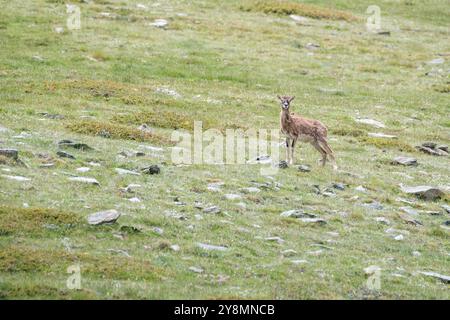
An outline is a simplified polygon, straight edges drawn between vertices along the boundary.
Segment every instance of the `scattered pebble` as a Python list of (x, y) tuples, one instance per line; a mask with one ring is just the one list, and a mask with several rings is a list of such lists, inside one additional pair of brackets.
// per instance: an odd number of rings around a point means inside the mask
[(88, 223), (91, 225), (98, 225), (106, 223), (113, 223), (119, 218), (121, 214), (116, 210), (112, 209), (113, 210), (109, 210), (98, 212), (91, 214), (88, 218)]

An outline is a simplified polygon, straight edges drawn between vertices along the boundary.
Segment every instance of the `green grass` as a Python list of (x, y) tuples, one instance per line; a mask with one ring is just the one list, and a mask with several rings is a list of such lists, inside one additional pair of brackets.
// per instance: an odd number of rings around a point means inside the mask
[[(77, 299), (249, 299), (450, 299), (448, 284), (420, 275), (416, 271), (433, 271), (448, 275), (450, 247), (449, 231), (440, 227), (449, 217), (440, 206), (449, 203), (449, 196), (430, 203), (402, 194), (398, 184), (448, 187), (450, 172), (447, 157), (432, 157), (413, 148), (426, 140), (449, 145), (449, 7), (447, 1), (317, 1), (165, 1), (144, 11), (136, 6), (141, 1), (74, 1), (81, 8), (82, 28), (76, 31), (67, 30), (65, 1), (29, 1), (3, 1), (0, 16), (0, 130), (0, 148), (19, 148), (20, 163), (0, 156), (0, 298)], [(279, 128), (279, 111), (276, 95), (295, 95), (293, 111), (327, 124), (330, 144), (336, 154), (340, 172), (317, 165), (318, 154), (312, 147), (302, 144), (296, 150), (297, 163), (310, 164), (312, 171), (304, 174), (293, 167), (280, 171), (272, 179), (262, 176), (258, 165), (203, 165), (179, 166), (171, 163), (172, 130), (192, 131), (194, 121), (202, 121), (204, 129), (249, 128)], [(373, 3), (381, 7), (382, 29), (392, 31), (389, 37), (365, 31), (366, 8)], [(86, 218), (90, 213), (113, 208), (124, 213), (114, 225), (88, 226)], [(301, 207), (328, 221), (320, 226), (280, 217), (280, 212)], [(399, 197), (412, 201), (423, 227), (409, 225), (398, 217), (399, 208), (406, 205)], [(93, 150), (64, 149), (77, 159), (58, 158), (58, 141), (65, 139), (88, 144)], [(381, 290), (367, 290), (364, 268), (372, 265), (381, 266)], [(153, 164), (161, 166), (160, 175), (118, 175), (115, 168), (134, 170)], [(68, 266), (80, 265), (82, 290), (67, 289)], [(418, 158), (419, 167), (391, 166), (391, 159), (401, 154)], [(322, 191), (338, 181), (348, 187), (331, 198), (315, 193), (317, 184)], [(101, 187), (72, 183), (67, 178), (75, 175), (97, 178)], [(369, 117), (383, 122), (387, 128), (379, 129), (355, 123), (355, 117)], [(221, 214), (208, 215), (195, 206), (196, 201), (221, 207)], [(403, 241), (394, 241), (386, 231), (389, 227), (408, 232)], [(197, 242), (229, 247), (225, 252), (202, 251)], [(258, 194), (243, 194), (238, 189), (268, 183)], [(382, 132), (399, 136), (392, 140), (368, 137), (368, 132)], [(170, 21), (165, 30), (147, 25), (158, 17)], [(208, 191), (207, 183), (223, 181), (222, 192)], [(308, 23), (296, 24), (288, 14), (306, 15)], [(224, 193), (241, 193), (241, 201), (224, 200)], [(32, 180), (23, 182), (8, 180), (3, 175), (25, 176)], [(132, 183), (142, 185), (132, 194), (121, 189)], [(362, 206), (373, 201), (382, 203), (382, 211)], [(122, 152), (143, 151), (145, 156), (121, 157)], [(187, 220), (179, 220), (166, 215), (169, 210), (183, 215)], [(374, 217), (386, 217), (392, 225), (388, 226), (375, 222)], [(276, 235), (285, 240), (281, 245), (264, 239)], [(434, 67), (426, 62), (441, 57), (446, 61)], [(312, 51), (304, 47), (309, 41), (321, 46)], [(163, 147), (162, 153), (145, 149), (148, 145)], [(150, 133), (137, 129), (144, 123), (152, 128)], [(193, 266), (204, 269), (203, 274), (190, 271)], [(308, 260), (306, 264), (294, 265), (291, 260)], [(75, 171), (81, 167), (91, 167), (89, 173)], [(179, 95), (171, 95), (160, 88), (175, 90)], [(361, 185), (368, 189), (365, 193), (354, 190)], [(441, 211), (442, 215), (430, 215), (424, 211)], [(296, 252), (289, 256), (282, 252), (289, 248)], [(55, 33), (55, 27), (64, 27), (64, 33)], [(140, 204), (128, 201), (132, 197), (140, 198)], [(44, 117), (43, 112), (64, 118)], [(31, 136), (17, 138), (24, 131)], [(179, 252), (169, 248), (179, 244)], [(321, 249), (319, 256), (309, 253)]]

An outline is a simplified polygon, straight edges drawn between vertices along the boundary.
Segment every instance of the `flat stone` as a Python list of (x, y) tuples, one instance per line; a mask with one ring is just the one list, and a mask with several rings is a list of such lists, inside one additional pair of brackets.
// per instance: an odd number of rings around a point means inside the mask
[(88, 223), (91, 225), (98, 225), (106, 223), (113, 223), (119, 218), (121, 214), (117, 211), (113, 209), (111, 210), (102, 211), (91, 214), (88, 218)]
[(67, 180), (74, 182), (79, 182), (84, 183), (91, 184), (99, 186), (100, 184), (95, 178), (83, 177), (71, 177)]
[(434, 149), (421, 145), (423, 146), (416, 146), (416, 147), (418, 150), (431, 155), (438, 156), (448, 156), (448, 152), (445, 151), (441, 149)]
[(305, 223), (313, 223), (311, 224), (315, 223), (320, 224), (322, 225), (327, 223), (327, 221), (321, 218), (300, 218), (299, 220)]
[(385, 128), (385, 125), (381, 122), (373, 119), (367, 118), (359, 118), (354, 120), (356, 121), (356, 122), (364, 124), (373, 126), (379, 128)]
[(193, 266), (189, 267), (189, 270), (196, 273), (203, 273), (204, 271), (203, 269), (199, 267), (198, 267)]
[(436, 278), (440, 280), (445, 283), (450, 283), (450, 276), (444, 275), (434, 272), (427, 272), (421, 271), (418, 273), (431, 277)]
[(304, 218), (313, 218), (318, 217), (314, 214), (308, 213), (303, 210), (299, 209), (295, 209), (291, 210), (285, 211), (280, 214), (281, 217)]
[(13, 180), (21, 182), (30, 181), (31, 179), (26, 177), (20, 176), (4, 175), (0, 175), (3, 177), (10, 180)]
[(370, 203), (363, 203), (362, 206), (364, 206), (364, 207), (376, 210), (382, 210), (383, 208), (383, 207), (379, 202), (375, 201), (374, 201)]
[(403, 206), (405, 207), (400, 207), (399, 209), (404, 212), (410, 215), (417, 216), (418, 214), (418, 212), (416, 210), (409, 206)]
[(235, 200), (239, 200), (242, 199), (242, 196), (238, 194), (225, 194), (224, 196), (226, 200), (231, 200), (231, 201)]
[(208, 190), (214, 192), (220, 192), (221, 190), (221, 188), (224, 184), (224, 182), (220, 181), (218, 182), (213, 182), (208, 184), (207, 187)]
[(393, 159), (392, 164), (399, 165), (410, 166), (414, 166), (418, 165), (417, 159), (410, 157), (398, 156)]
[(341, 183), (333, 183), (332, 187), (335, 189), (342, 191), (345, 190), (346, 186), (345, 184)]
[(228, 250), (228, 248), (223, 246), (212, 245), (203, 243), (197, 243), (197, 246), (202, 249), (207, 250), (220, 251), (224, 251)]
[(310, 172), (311, 170), (310, 166), (306, 165), (299, 165), (298, 167), (298, 171), (303, 172)]
[(259, 188), (253, 187), (249, 187), (245, 188), (241, 188), (240, 191), (244, 193), (259, 193), (261, 190)]
[(217, 214), (221, 212), (221, 209), (217, 206), (209, 206), (211, 207), (207, 207), (203, 209), (203, 212), (207, 214)]
[(120, 175), (138, 175), (136, 176), (140, 175), (140, 173), (133, 171), (125, 169), (119, 168), (115, 168), (115, 171)]
[(279, 243), (280, 244), (284, 243), (285, 240), (281, 239), (283, 238), (277, 237), (268, 237), (264, 239), (267, 241), (271, 241), (271, 242), (275, 241)]
[(404, 213), (398, 213), (398, 216), (404, 221), (409, 224), (415, 225), (416, 226), (423, 225), (423, 223), (413, 218), (408, 214)]
[(0, 149), (0, 156), (2, 156), (16, 160), (18, 160), (18, 150), (16, 149)]
[(450, 206), (448, 205), (442, 205), (442, 208), (447, 212), (445, 213), (450, 213)]
[(80, 150), (85, 151), (94, 149), (84, 143), (77, 143), (70, 140), (62, 140), (58, 142), (58, 146), (61, 147), (69, 147)]
[(295, 259), (297, 260), (291, 260), (291, 262), (295, 265), (297, 265), (309, 263), (307, 260), (299, 259)]
[(154, 22), (148, 24), (151, 26), (153, 26), (159, 28), (166, 28), (164, 27), (168, 26), (168, 21), (164, 19), (155, 19)]
[(368, 136), (378, 138), (395, 139), (399, 138), (398, 137), (394, 135), (391, 135), (378, 132), (378, 133), (369, 132), (368, 135)]
[(57, 151), (57, 155), (62, 158), (63, 158), (76, 159), (74, 158), (76, 157), (71, 154), (64, 151)]
[(371, 275), (375, 273), (376, 272), (382, 271), (380, 267), (375, 265), (371, 265), (371, 266), (364, 268), (364, 273), (367, 275)]
[(446, 61), (445, 60), (444, 58), (437, 58), (432, 60), (431, 60), (426, 63), (431, 64), (435, 65), (438, 64), (442, 64)]
[(87, 172), (91, 170), (91, 168), (87, 167), (79, 167), (81, 168), (77, 168), (76, 171), (79, 172), (83, 173)]
[(383, 224), (388, 225), (390, 225), (390, 221), (387, 218), (383, 217), (376, 217), (375, 220), (376, 221)]
[(441, 198), (444, 194), (444, 192), (438, 188), (429, 186), (420, 186), (408, 187), (401, 185), (400, 184), (401, 191), (405, 193), (414, 195), (420, 198), (422, 198), (426, 200), (435, 200)]

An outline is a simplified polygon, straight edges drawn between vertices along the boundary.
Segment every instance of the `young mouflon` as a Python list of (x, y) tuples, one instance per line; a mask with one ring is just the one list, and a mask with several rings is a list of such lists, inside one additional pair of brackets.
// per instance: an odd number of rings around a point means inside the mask
[(330, 159), (334, 169), (337, 169), (335, 158), (332, 150), (326, 141), (327, 135), (327, 128), (318, 120), (304, 118), (289, 111), (290, 103), (296, 97), (284, 96), (277, 96), (281, 103), (280, 123), (281, 131), (286, 137), (286, 160), (290, 165), (294, 164), (294, 148), (297, 140), (310, 143), (322, 156), (321, 162), (324, 167), (328, 158)]

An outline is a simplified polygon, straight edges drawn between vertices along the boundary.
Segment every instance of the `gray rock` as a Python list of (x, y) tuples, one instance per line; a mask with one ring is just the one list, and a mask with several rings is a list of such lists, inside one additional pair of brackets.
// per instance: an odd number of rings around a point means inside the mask
[(64, 158), (75, 159), (75, 157), (71, 154), (64, 151), (58, 151), (57, 154), (59, 157)]
[(298, 168), (299, 171), (302, 172), (310, 172), (311, 170), (310, 166), (306, 165), (299, 165)]
[(435, 272), (428, 272), (420, 271), (419, 273), (424, 275), (438, 279), (445, 283), (450, 283), (450, 276), (443, 275)]
[(147, 167), (146, 167), (140, 170), (145, 174), (153, 175), (155, 174), (159, 174), (160, 172), (161, 171), (159, 166), (157, 165), (151, 165)]
[(245, 188), (241, 188), (240, 191), (244, 193), (259, 193), (261, 190), (259, 188), (253, 187), (249, 187)]
[(295, 259), (297, 260), (291, 260), (291, 262), (295, 265), (299, 265), (309, 263), (307, 260), (299, 259)]
[(306, 49), (311, 50), (315, 50), (321, 47), (320, 46), (319, 44), (311, 43), (307, 43), (305, 46)]
[(145, 133), (152, 133), (153, 131), (148, 125), (144, 124), (140, 125), (137, 129)]
[(442, 205), (442, 208), (447, 212), (445, 213), (450, 213), (450, 206), (448, 205)]
[(426, 63), (434, 65), (438, 64), (442, 64), (446, 61), (445, 60), (444, 58), (438, 58), (431, 60)]
[(282, 238), (275, 236), (277, 237), (268, 237), (264, 239), (267, 241), (275, 241), (279, 243), (280, 244), (284, 243), (285, 239), (284, 241)]
[(418, 212), (413, 208), (409, 206), (403, 206), (405, 207), (400, 207), (399, 209), (404, 212), (410, 215), (416, 216), (417, 214), (418, 216)]
[(372, 201), (371, 203), (363, 203), (362, 206), (364, 206), (364, 207), (376, 210), (382, 210), (383, 208), (383, 207), (380, 203), (376, 201)]
[(207, 214), (217, 214), (221, 212), (221, 209), (217, 206), (209, 206), (211, 207), (207, 207), (203, 209), (203, 212)]
[(282, 160), (281, 160), (278, 165), (279, 168), (284, 169), (288, 168), (288, 163), (286, 161)]
[(113, 223), (119, 218), (121, 214), (117, 211), (113, 209), (112, 210), (108, 210), (94, 213), (89, 216), (87, 220), (90, 225), (98, 225), (106, 223)]
[(303, 210), (299, 209), (295, 209), (291, 210), (285, 211), (280, 214), (281, 217), (304, 218), (313, 218), (318, 217), (314, 214), (308, 213)]
[(242, 199), (242, 196), (238, 194), (225, 194), (224, 197), (226, 200), (238, 200)]
[(197, 246), (202, 249), (206, 250), (219, 251), (227, 251), (228, 249), (227, 247), (221, 246), (213, 245), (202, 243), (197, 243)]
[(100, 184), (95, 178), (83, 177), (71, 177), (67, 180), (74, 182), (79, 182), (83, 183), (96, 185), (99, 186)]
[(94, 149), (84, 143), (77, 143), (70, 140), (62, 140), (58, 142), (58, 146), (61, 147), (69, 147), (80, 150), (85, 151), (92, 150)]
[(120, 175), (140, 175), (140, 173), (133, 171), (125, 169), (119, 168), (115, 168), (115, 171)]
[(208, 190), (214, 192), (220, 192), (221, 190), (221, 188), (224, 184), (224, 182), (220, 181), (218, 182), (213, 182), (208, 184), (207, 187)]
[(345, 184), (341, 183), (334, 183), (332, 186), (333, 188), (341, 191), (345, 190), (346, 186)]
[(18, 150), (16, 149), (0, 149), (0, 156), (2, 156), (16, 160), (18, 160)]
[(399, 138), (398, 137), (394, 135), (391, 135), (378, 132), (378, 133), (369, 132), (368, 135), (368, 136), (378, 138), (395, 139)]
[(356, 122), (364, 124), (373, 126), (379, 128), (385, 128), (385, 125), (381, 122), (373, 119), (367, 118), (359, 118), (354, 120), (356, 121)]
[(383, 224), (388, 225), (390, 224), (390, 222), (387, 218), (383, 217), (376, 217), (375, 220), (376, 221)]
[(422, 186), (408, 187), (401, 185), (400, 184), (401, 191), (407, 194), (410, 194), (426, 200), (435, 200), (441, 198), (444, 194), (444, 192), (438, 188), (429, 186)]
[(1, 125), (0, 126), (0, 133), (3, 133), (8, 131), (9, 130), (5, 127)]
[(13, 180), (21, 182), (30, 181), (31, 179), (26, 177), (20, 176), (3, 175), (0, 175), (3, 177), (10, 180)]
[(414, 166), (418, 165), (417, 159), (410, 157), (399, 156), (395, 158), (394, 158), (392, 162), (392, 164), (408, 166)]
[(196, 273), (203, 273), (204, 271), (203, 269), (199, 267), (198, 267), (193, 266), (189, 267), (189, 270)]
[(327, 221), (321, 218), (300, 218), (299, 220), (305, 223), (318, 224), (322, 225), (327, 224)]
[(436, 144), (434, 143), (429, 143), (424, 143), (420, 146), (416, 146), (416, 147), (418, 150), (431, 155), (438, 156), (448, 156), (448, 152), (447, 152), (443, 149), (436, 148)]

